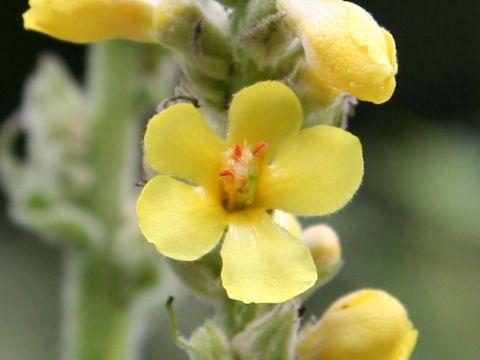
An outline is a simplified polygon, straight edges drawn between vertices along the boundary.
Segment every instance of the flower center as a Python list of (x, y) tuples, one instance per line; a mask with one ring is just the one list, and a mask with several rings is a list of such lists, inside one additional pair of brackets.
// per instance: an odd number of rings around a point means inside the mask
[(265, 155), (265, 150), (268, 145), (266, 142), (260, 142), (257, 146), (251, 149), (246, 146), (236, 145), (224, 153), (224, 169), (219, 173), (221, 190), (222, 204), (227, 212), (233, 212), (245, 209), (254, 202), (255, 191), (264, 161)]

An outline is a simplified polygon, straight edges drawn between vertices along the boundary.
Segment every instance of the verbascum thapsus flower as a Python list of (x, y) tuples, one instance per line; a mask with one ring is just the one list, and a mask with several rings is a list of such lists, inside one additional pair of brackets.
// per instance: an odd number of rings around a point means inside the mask
[(382, 290), (366, 289), (354, 292), (339, 299), (330, 306), (320, 320), (312, 326), (305, 328), (298, 350), (299, 359), (334, 360), (406, 360), (410, 357), (416, 342), (418, 331), (413, 326), (403, 305), (396, 299)]
[(278, 10), (286, 12), (288, 20), (301, 40), (304, 49), (307, 62), (319, 82), (348, 92), (361, 100), (377, 103), (382, 103), (391, 98), (396, 85), (395, 76), (398, 70), (395, 43), (391, 34), (386, 30), (378, 25), (371, 15), (362, 8), (348, 1), (334, 0), (277, 0)]
[(153, 15), (157, 0), (62, 0), (29, 0), (30, 9), (23, 14), (25, 28), (31, 30), (38, 31), (59, 39), (71, 42), (79, 43), (96, 42), (115, 38), (131, 40), (141, 42), (155, 42), (153, 35), (154, 28)]
[(363, 175), (363, 160), (360, 142), (355, 136), (338, 128), (327, 126), (318, 126), (300, 130), (302, 122), (302, 109), (299, 101), (291, 90), (281, 83), (271, 81), (258, 83), (242, 90), (234, 97), (229, 110), (230, 122), (228, 135), (225, 141), (219, 138), (196, 108), (187, 103), (174, 105), (154, 116), (148, 124), (144, 140), (146, 159), (159, 174), (145, 185), (137, 204), (138, 221), (143, 234), (163, 255), (179, 260), (195, 260), (212, 250), (224, 236), (220, 254), (222, 258), (221, 281), (230, 298), (246, 302), (285, 302), (311, 287), (317, 279), (317, 272), (310, 251), (302, 242), (273, 221), (269, 209), (279, 209), (299, 215), (324, 215), (338, 210), (349, 201), (359, 186)]

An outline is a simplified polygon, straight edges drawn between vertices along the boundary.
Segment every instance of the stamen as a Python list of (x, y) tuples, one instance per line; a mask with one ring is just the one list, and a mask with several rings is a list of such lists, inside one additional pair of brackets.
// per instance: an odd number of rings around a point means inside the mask
[(234, 146), (234, 150), (233, 155), (234, 159), (239, 160), (241, 158), (242, 154), (242, 150), (243, 150), (241, 146), (237, 144), (237, 145)]
[(221, 171), (219, 174), (219, 176), (223, 176), (221, 177), (228, 176), (233, 176), (234, 174), (235, 173), (231, 170), (223, 170), (225, 171)]
[(252, 154), (255, 156), (262, 152), (268, 147), (268, 143), (264, 141), (262, 142), (261, 142), (253, 149)]

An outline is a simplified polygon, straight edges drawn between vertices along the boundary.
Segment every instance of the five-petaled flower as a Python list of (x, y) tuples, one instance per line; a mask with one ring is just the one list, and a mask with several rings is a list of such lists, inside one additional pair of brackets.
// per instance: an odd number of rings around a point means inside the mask
[(280, 82), (260, 82), (242, 90), (234, 97), (230, 109), (230, 126), (226, 142), (219, 138), (192, 104), (177, 104), (155, 115), (148, 124), (144, 142), (147, 160), (159, 174), (147, 183), (137, 203), (139, 225), (146, 238), (164, 255), (179, 260), (195, 260), (212, 250), (225, 235), (220, 253), (223, 261), (221, 276), (223, 285), (230, 298), (246, 302), (284, 302), (305, 291), (315, 283), (317, 274), (310, 252), (304, 244), (274, 222), (268, 209), (280, 209), (299, 215), (324, 215), (338, 210), (349, 201), (359, 186), (363, 175), (363, 160), (360, 142), (355, 136), (336, 127), (320, 126), (301, 130), (302, 112), (300, 102), (291, 90)]

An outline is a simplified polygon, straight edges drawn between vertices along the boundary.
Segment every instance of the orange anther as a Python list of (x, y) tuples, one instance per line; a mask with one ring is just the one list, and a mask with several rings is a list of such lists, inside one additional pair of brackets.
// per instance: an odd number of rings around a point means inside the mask
[(262, 152), (263, 151), (268, 147), (268, 143), (264, 141), (262, 142), (260, 142), (253, 150), (252, 154), (255, 156)]
[(223, 177), (224, 176), (233, 176), (234, 174), (232, 170), (224, 170), (219, 173), (219, 175)]
[(241, 146), (237, 144), (237, 145), (234, 146), (233, 157), (237, 160), (241, 158), (242, 154), (242, 150), (243, 150)]

